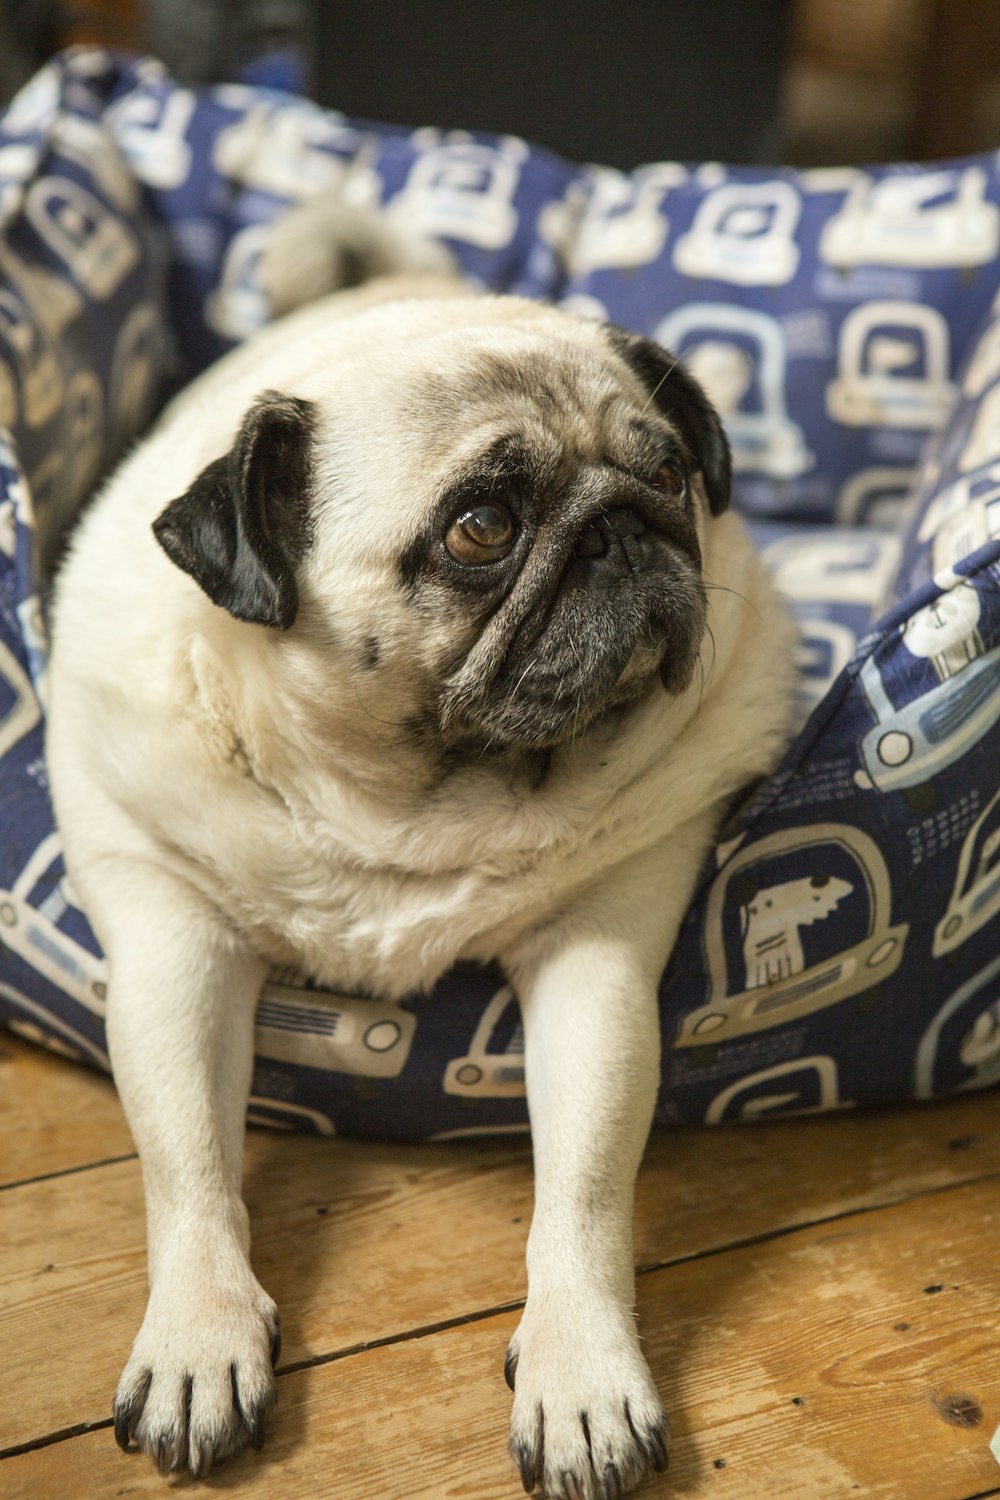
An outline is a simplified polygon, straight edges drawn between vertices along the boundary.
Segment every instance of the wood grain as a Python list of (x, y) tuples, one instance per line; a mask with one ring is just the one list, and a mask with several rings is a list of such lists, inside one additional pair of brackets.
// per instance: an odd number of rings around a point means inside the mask
[(55, 1171), (67, 1171), (86, 1164), (133, 1153), (134, 1147), (111, 1079), (16, 1039), (10, 1032), (0, 1032), (0, 1187)]
[[(675, 1422), (670, 1476), (647, 1484), (642, 1496), (731, 1497), (735, 1500), (817, 1500), (858, 1495), (881, 1500), (962, 1500), (1000, 1491), (1000, 1471), (986, 1446), (1000, 1416), (1000, 1362), (998, 1355), (1000, 1184), (993, 1179), (903, 1203), (647, 1273), (640, 1278), (639, 1326)], [(238, 1490), (242, 1499), (424, 1500), (514, 1500), (520, 1488), (503, 1450), (509, 1399), (501, 1378), (502, 1354), (517, 1314), (505, 1313), (476, 1323), (336, 1359), (279, 1379), (280, 1408), (263, 1454), (242, 1456), (208, 1487)], [(44, 1500), (165, 1493), (148, 1459), (120, 1455), (104, 1429), (5, 1460), (0, 1475), (4, 1500)]]
[[(484, 1141), (417, 1147), (303, 1139), (252, 1131), (248, 1143), (247, 1196), (253, 1222), (255, 1267), (282, 1309), (285, 1363), (323, 1356), (515, 1303), (524, 1293), (523, 1247), (532, 1205), (528, 1144)], [(639, 1179), (636, 1260), (648, 1266), (716, 1251), (723, 1247), (1000, 1172), (1000, 1139), (987, 1126), (986, 1101), (970, 1096), (923, 1110), (825, 1117), (714, 1131), (677, 1131), (654, 1138)], [(142, 1315), (145, 1292), (144, 1228), (138, 1163), (128, 1160), (12, 1188), (1, 1195), (3, 1236), (0, 1260), (0, 1310), (5, 1330), (5, 1386), (18, 1399), (0, 1403), (0, 1452), (79, 1423), (105, 1419), (117, 1376)]]

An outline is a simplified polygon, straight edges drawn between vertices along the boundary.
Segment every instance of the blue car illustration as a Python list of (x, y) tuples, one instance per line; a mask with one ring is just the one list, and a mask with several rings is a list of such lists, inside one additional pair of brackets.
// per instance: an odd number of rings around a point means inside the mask
[(509, 985), (505, 985), (493, 996), (483, 1012), (466, 1056), (453, 1059), (447, 1066), (444, 1082), (445, 1093), (474, 1098), (518, 1097), (525, 1094), (524, 1036), (516, 994)]
[(255, 1054), (261, 1058), (368, 1077), (397, 1077), (406, 1063), (416, 1026), (416, 1016), (395, 1003), (282, 984), (271, 979), (263, 987), (255, 1018)]
[(815, 467), (815, 456), (807, 447), (802, 427), (788, 415), (786, 391), (786, 348), (782, 327), (774, 317), (757, 309), (720, 303), (698, 302), (677, 308), (658, 323), (652, 336), (679, 355), (717, 406), (732, 445), (734, 469), (738, 472), (759, 472), (788, 480)]
[(9, 890), (0, 890), (0, 943), (66, 995), (92, 1017), (103, 1019), (107, 992), (107, 970), (105, 960), (78, 938), (85, 925), (63, 867), (60, 837), (53, 832), (39, 844)]
[(953, 951), (989, 921), (1000, 915), (1000, 791), (988, 803), (967, 834), (960, 855), (952, 893), (946, 911), (935, 927), (933, 951), (936, 958)]
[(1000, 1081), (1000, 958), (995, 958), (953, 993), (937, 1013), (920, 1040), (916, 1055), (914, 1085), (917, 1098), (929, 1099), (953, 1092), (982, 1088)]
[(17, 659), (4, 643), (0, 640), (0, 757), (41, 722), (41, 709), (33, 685)]
[(980, 610), (978, 595), (972, 585), (962, 582), (907, 621), (902, 638), (910, 653), (931, 661), (937, 681), (913, 701), (897, 706), (892, 701), (874, 656), (865, 661), (859, 679), (876, 723), (864, 736), (859, 746), (864, 769), (854, 773), (857, 786), (884, 792), (925, 787), (937, 773), (967, 753), (1000, 720), (1000, 648), (985, 649), (977, 628)]
[(304, 1127), (319, 1135), (332, 1136), (336, 1134), (335, 1126), (329, 1116), (320, 1111), (282, 1099), (275, 1099), (254, 1093), (250, 1095), (248, 1102), (247, 1123), (290, 1131), (301, 1131)]

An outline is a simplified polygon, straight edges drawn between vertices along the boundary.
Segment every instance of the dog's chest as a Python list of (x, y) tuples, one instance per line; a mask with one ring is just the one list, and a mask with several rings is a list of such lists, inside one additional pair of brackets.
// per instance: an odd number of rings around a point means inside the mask
[(556, 845), (484, 850), (482, 836), (473, 837), (457, 818), (421, 830), (396, 826), (389, 820), (372, 819), (369, 831), (312, 817), (275, 815), (257, 823), (251, 858), (245, 840), (222, 859), (216, 843), (213, 878), (231, 917), (257, 950), (276, 965), (293, 967), (331, 987), (368, 989), (393, 998), (431, 984), (459, 957), (492, 958), (501, 940), (543, 919), (580, 877), (580, 861)]
[[(657, 699), (645, 714), (652, 722), (622, 737), (614, 720), (553, 756), (543, 783), (505, 768), (469, 765), (418, 793), (409, 779), (366, 784), (318, 745), (283, 762), (261, 758), (241, 769), (232, 761), (210, 804), (195, 803), (181, 843), (211, 895), (262, 957), (335, 988), (357, 988), (395, 998), (431, 985), (457, 960), (508, 957), (525, 934), (543, 924), (612, 866), (666, 835), (677, 820), (695, 810), (697, 787), (676, 787), (677, 796), (664, 796), (663, 707)], [(171, 802), (171, 828), (177, 832), (177, 803)]]

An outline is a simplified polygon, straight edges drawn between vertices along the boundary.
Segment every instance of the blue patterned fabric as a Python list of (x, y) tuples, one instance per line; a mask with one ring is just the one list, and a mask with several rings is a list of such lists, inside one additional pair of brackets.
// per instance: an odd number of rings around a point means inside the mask
[[(629, 174), (574, 166), (515, 139), (392, 129), (341, 119), (285, 94), (236, 85), (197, 95), (174, 84), (157, 64), (85, 49), (56, 58), (0, 119), (0, 1019), (15, 1031), (104, 1068), (105, 965), (67, 878), (49, 804), (43, 756), (46, 657), (43, 579), (72, 513), (167, 393), (267, 319), (255, 268), (272, 220), (289, 202), (333, 188), (445, 241), (471, 279), (617, 321), (682, 352), (723, 411), (736, 455), (736, 499), (801, 620), (800, 732), (778, 771), (733, 813), (692, 902), (662, 986), (664, 1058), (658, 1122), (722, 1120), (934, 1096), (1000, 1081), (1000, 156), (933, 165), (800, 172), (659, 164)], [(317, 1130), (407, 1138), (524, 1127), (523, 1051), (516, 1000), (499, 972), (464, 966), (406, 1004), (320, 994), (275, 975), (260, 1002), (252, 1119)]]

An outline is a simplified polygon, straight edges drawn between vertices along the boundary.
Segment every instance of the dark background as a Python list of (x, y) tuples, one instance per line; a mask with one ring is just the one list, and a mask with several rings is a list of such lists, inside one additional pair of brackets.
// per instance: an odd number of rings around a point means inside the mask
[(155, 52), (181, 81), (197, 85), (241, 79), (292, 88), (346, 113), (401, 125), (435, 125), (519, 134), (577, 161), (593, 160), (626, 168), (661, 158), (804, 164), (943, 157), (1000, 147), (1000, 0), (74, 0), (0, 0), (0, 104), (58, 47), (80, 41)]
[(647, 160), (720, 158), (740, 162), (768, 160), (777, 147), (777, 118), (792, 7), (790, 0), (622, 0), (615, 5), (602, 0), (499, 0), (492, 5), (446, 0), (417, 5), (403, 0), (351, 1), (318, 6), (316, 95), (322, 103), (358, 115), (520, 134), (570, 157), (629, 168)]

